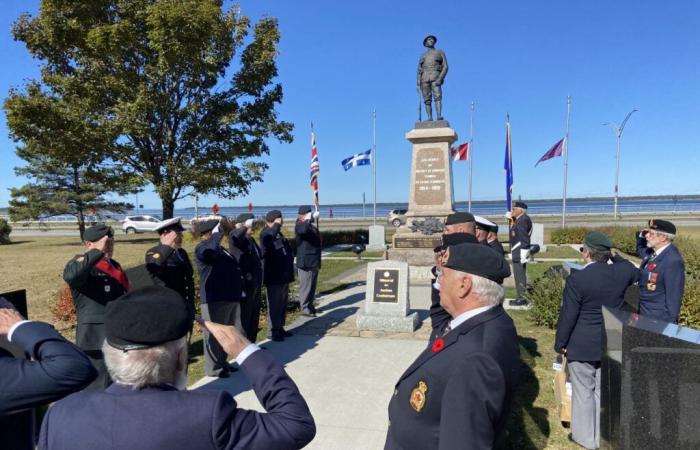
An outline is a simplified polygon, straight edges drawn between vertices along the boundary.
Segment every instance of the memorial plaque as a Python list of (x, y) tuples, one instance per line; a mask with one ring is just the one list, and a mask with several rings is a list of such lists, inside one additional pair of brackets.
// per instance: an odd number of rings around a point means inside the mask
[(445, 160), (444, 153), (440, 148), (424, 148), (416, 150), (415, 180), (415, 203), (419, 205), (440, 205), (445, 201), (446, 189), (446, 171), (448, 167)]
[(398, 303), (398, 287), (399, 269), (382, 269), (380, 268), (375, 270), (374, 285), (374, 296), (373, 301), (383, 303)]
[(442, 244), (442, 236), (438, 234), (434, 236), (414, 236), (410, 235), (402, 236), (398, 235), (395, 235), (393, 240), (394, 248), (428, 248), (432, 249)]

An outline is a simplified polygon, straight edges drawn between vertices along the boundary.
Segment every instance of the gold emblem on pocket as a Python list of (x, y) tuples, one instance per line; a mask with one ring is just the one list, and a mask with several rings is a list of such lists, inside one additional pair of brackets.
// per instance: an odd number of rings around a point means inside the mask
[(410, 405), (416, 412), (420, 412), (424, 408), (426, 400), (426, 396), (427, 386), (424, 381), (419, 381), (418, 386), (413, 389), (410, 396), (409, 401)]

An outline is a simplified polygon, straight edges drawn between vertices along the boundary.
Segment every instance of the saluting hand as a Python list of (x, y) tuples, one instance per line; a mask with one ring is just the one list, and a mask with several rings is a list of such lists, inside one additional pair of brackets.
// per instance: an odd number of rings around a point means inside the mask
[(7, 335), (12, 326), (21, 321), (24, 320), (23, 316), (17, 311), (11, 303), (4, 298), (0, 296), (0, 335)]
[(202, 327), (207, 329), (219, 343), (225, 352), (232, 357), (236, 358), (240, 352), (252, 343), (242, 335), (234, 326), (224, 325), (200, 319), (196, 319), (198, 324)]

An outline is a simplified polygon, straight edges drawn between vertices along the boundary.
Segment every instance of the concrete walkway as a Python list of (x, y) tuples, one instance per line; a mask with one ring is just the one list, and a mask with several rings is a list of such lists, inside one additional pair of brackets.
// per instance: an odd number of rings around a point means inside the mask
[[(370, 450), (383, 448), (388, 424), (387, 408), (396, 380), (426, 346), (430, 330), (428, 315), (430, 300), (429, 286), (410, 286), (409, 293), (412, 308), (418, 311), (423, 323), (415, 333), (358, 332), (355, 328), (355, 315), (364, 301), (365, 285), (358, 283), (343, 291), (323, 297), (318, 308), (318, 318), (301, 319), (288, 329), (295, 334), (283, 342), (264, 341), (261, 345), (281, 361), (307, 401), (316, 422), (317, 436), (306, 449)], [(263, 411), (250, 385), (240, 371), (226, 379), (204, 378), (193, 385), (190, 389), (224, 389), (232, 394), (240, 407)]]

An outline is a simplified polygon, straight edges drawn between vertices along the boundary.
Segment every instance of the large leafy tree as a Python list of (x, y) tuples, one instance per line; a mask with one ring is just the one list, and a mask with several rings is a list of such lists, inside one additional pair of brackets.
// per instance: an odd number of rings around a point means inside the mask
[(41, 81), (11, 92), (5, 104), (11, 131), (21, 128), (44, 128), (36, 114), (23, 114), (16, 104), (29, 103), (63, 102), (77, 117), (82, 117), (81, 138), (93, 150), (96, 162), (113, 164), (139, 177), (141, 183), (151, 182), (162, 201), (164, 218), (172, 217), (175, 201), (195, 193), (212, 193), (228, 198), (247, 193), (251, 183), (261, 180), (267, 165), (258, 158), (270, 151), (265, 140), (271, 137), (290, 143), (292, 124), (278, 120), (275, 108), (282, 100), (282, 86), (275, 83), (277, 46), (280, 36), (275, 18), (264, 18), (253, 25), (248, 18), (237, 13), (237, 6), (225, 11), (220, 0), (42, 0), (39, 16), (22, 15), (13, 26), (14, 37), (25, 43), (30, 53), (43, 62)]

